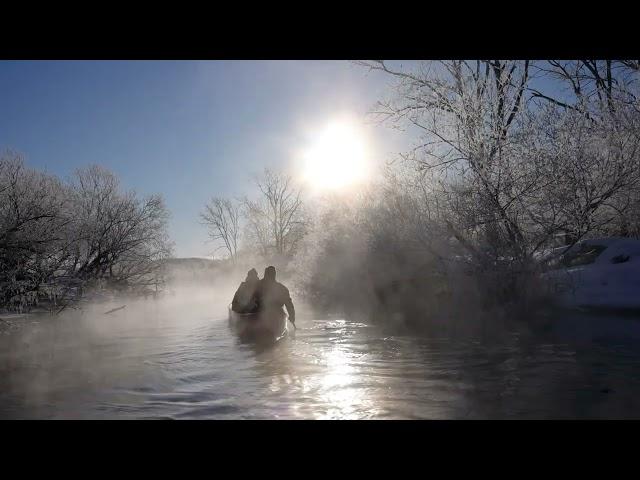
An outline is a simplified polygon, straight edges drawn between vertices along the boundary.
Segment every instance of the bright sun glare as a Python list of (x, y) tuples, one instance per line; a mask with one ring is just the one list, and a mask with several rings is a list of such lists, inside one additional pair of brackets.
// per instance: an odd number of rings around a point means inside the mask
[(304, 155), (304, 176), (306, 180), (318, 188), (325, 189), (337, 189), (355, 184), (365, 179), (367, 174), (367, 167), (365, 147), (362, 135), (352, 123), (344, 121), (331, 123), (321, 132), (316, 141)]

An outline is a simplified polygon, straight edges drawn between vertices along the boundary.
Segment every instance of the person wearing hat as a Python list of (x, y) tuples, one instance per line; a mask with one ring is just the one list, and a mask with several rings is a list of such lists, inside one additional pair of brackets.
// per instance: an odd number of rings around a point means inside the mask
[(265, 270), (263, 279), (259, 281), (257, 292), (259, 307), (260, 311), (270, 312), (275, 311), (282, 311), (282, 306), (286, 307), (291, 322), (295, 327), (295, 309), (288, 289), (282, 284), (276, 281), (276, 269), (272, 266), (268, 266)]
[(232, 311), (239, 313), (255, 313), (258, 309), (257, 288), (260, 281), (256, 270), (253, 267), (248, 273), (245, 281), (241, 283), (234, 296), (232, 303)]

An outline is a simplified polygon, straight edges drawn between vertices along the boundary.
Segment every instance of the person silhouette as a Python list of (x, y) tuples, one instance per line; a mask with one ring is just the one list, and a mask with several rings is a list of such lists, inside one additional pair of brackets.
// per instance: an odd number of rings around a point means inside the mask
[(254, 267), (247, 274), (245, 281), (241, 283), (234, 296), (232, 303), (232, 311), (239, 313), (255, 313), (258, 309), (257, 289), (260, 283), (259, 277)]
[(264, 312), (282, 312), (283, 305), (286, 308), (291, 323), (295, 325), (295, 309), (288, 289), (282, 284), (276, 281), (276, 269), (272, 266), (268, 266), (265, 270), (263, 279), (258, 282), (257, 295), (259, 307), (259, 311)]

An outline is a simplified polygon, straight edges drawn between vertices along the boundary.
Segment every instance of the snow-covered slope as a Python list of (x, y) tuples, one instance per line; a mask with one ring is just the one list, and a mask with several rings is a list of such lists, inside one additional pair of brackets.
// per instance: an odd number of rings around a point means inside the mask
[(640, 240), (613, 237), (587, 240), (578, 243), (561, 256), (543, 275), (550, 291), (562, 306), (573, 307), (640, 308)]

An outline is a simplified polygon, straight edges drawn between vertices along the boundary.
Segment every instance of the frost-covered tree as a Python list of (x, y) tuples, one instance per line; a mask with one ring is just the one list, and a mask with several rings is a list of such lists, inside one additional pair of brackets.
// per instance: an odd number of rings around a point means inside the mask
[(584, 236), (630, 231), (631, 208), (638, 205), (638, 138), (637, 61), (618, 61), (537, 62), (496, 60), (421, 62), (408, 66), (394, 66), (382, 61), (360, 63), (397, 79), (391, 98), (380, 102), (374, 113), (383, 120), (415, 134), (415, 149), (402, 155), (402, 174), (395, 177), (396, 184), (389, 183), (392, 192), (400, 191), (394, 217), (387, 215), (387, 221), (402, 224), (399, 231), (414, 230), (414, 237), (433, 253), (453, 237), (474, 268), (480, 285), (490, 287), (497, 296), (514, 298), (521, 277), (535, 268), (534, 258), (560, 233), (569, 233), (574, 242)]
[(439, 202), (448, 213), (440, 218), (449, 230), (475, 257), (478, 262), (486, 263), (486, 248), (508, 247), (512, 256), (525, 257), (525, 242), (513, 204), (526, 188), (530, 188), (527, 181), (513, 175), (518, 167), (513, 155), (513, 139), (517, 136), (520, 125), (519, 119), (530, 74), (529, 61), (508, 61), (492, 60), (471, 62), (457, 61), (423, 62), (414, 70), (393, 69), (384, 62), (368, 63), (370, 68), (383, 71), (398, 78), (396, 94), (391, 100), (380, 102), (376, 113), (385, 121), (406, 122), (420, 133), (420, 144), (404, 158), (415, 165), (416, 175), (431, 194), (438, 193)]
[[(576, 238), (599, 229), (609, 221), (606, 212), (612, 209), (624, 210), (625, 200), (637, 192), (638, 132), (637, 100), (635, 94), (637, 71), (634, 63), (604, 61), (542, 62), (486, 60), (472, 61), (421, 62), (414, 70), (390, 68), (385, 62), (366, 63), (370, 68), (383, 71), (399, 79), (393, 100), (380, 103), (377, 113), (386, 121), (405, 122), (419, 132), (420, 143), (404, 158), (414, 164), (416, 178), (425, 185), (433, 204), (438, 203), (446, 214), (441, 218), (452, 234), (480, 261), (507, 255), (525, 262), (559, 230), (573, 230)], [(531, 85), (531, 70), (572, 85), (573, 95), (556, 96), (561, 89), (545, 93)]]
[(292, 178), (288, 175), (265, 169), (262, 175), (254, 179), (259, 192), (257, 199), (245, 198), (244, 203), (244, 209), (247, 221), (248, 240), (252, 241), (263, 255), (269, 255), (274, 254), (279, 257), (290, 258), (294, 253), (305, 233), (308, 223), (304, 212), (300, 189), (293, 184)]
[(569, 228), (575, 231), (574, 238), (591, 233), (639, 236), (640, 230), (637, 219), (640, 215), (640, 190), (637, 185), (639, 164), (638, 141), (640, 134), (640, 63), (636, 60), (552, 60), (541, 62), (536, 68), (548, 79), (554, 81), (558, 87), (552, 91), (530, 88), (532, 104), (554, 113), (542, 117), (547, 140), (552, 139), (552, 150), (563, 155), (557, 162), (566, 168), (556, 183), (561, 190), (574, 193), (561, 198), (572, 206), (574, 222)]
[(171, 247), (166, 230), (167, 211), (161, 197), (156, 195), (141, 199), (133, 192), (123, 192), (113, 174), (99, 167), (94, 167), (78, 170), (71, 181), (64, 182), (54, 176), (26, 167), (20, 156), (9, 152), (0, 157), (0, 305), (10, 308), (23, 308), (35, 303), (42, 297), (50, 297), (56, 303), (79, 293), (78, 287), (87, 287), (105, 282), (111, 286), (122, 288), (135, 288), (147, 285), (158, 285), (162, 260), (170, 254)]
[(217, 248), (224, 248), (227, 252), (232, 261), (236, 261), (238, 253), (241, 230), (240, 218), (241, 216), (241, 206), (239, 202), (232, 200), (214, 197), (205, 205), (204, 210), (200, 215), (201, 221), (208, 229), (209, 238), (213, 241), (223, 243)]
[(118, 179), (110, 172), (97, 165), (77, 170), (71, 186), (74, 218), (75, 249), (71, 270), (75, 276), (87, 280), (107, 279), (112, 284), (123, 285), (153, 283), (153, 273), (160, 266), (160, 262), (171, 254), (171, 246), (166, 233), (168, 213), (161, 195), (153, 195), (140, 199), (134, 191), (123, 192), (120, 188)]
[(36, 291), (52, 277), (63, 265), (67, 257), (68, 238), (66, 236), (67, 228), (71, 221), (68, 215), (68, 189), (57, 178), (26, 167), (21, 155), (11, 152), (5, 152), (0, 158), (0, 305), (7, 305), (16, 308), (23, 308), (35, 300)]

